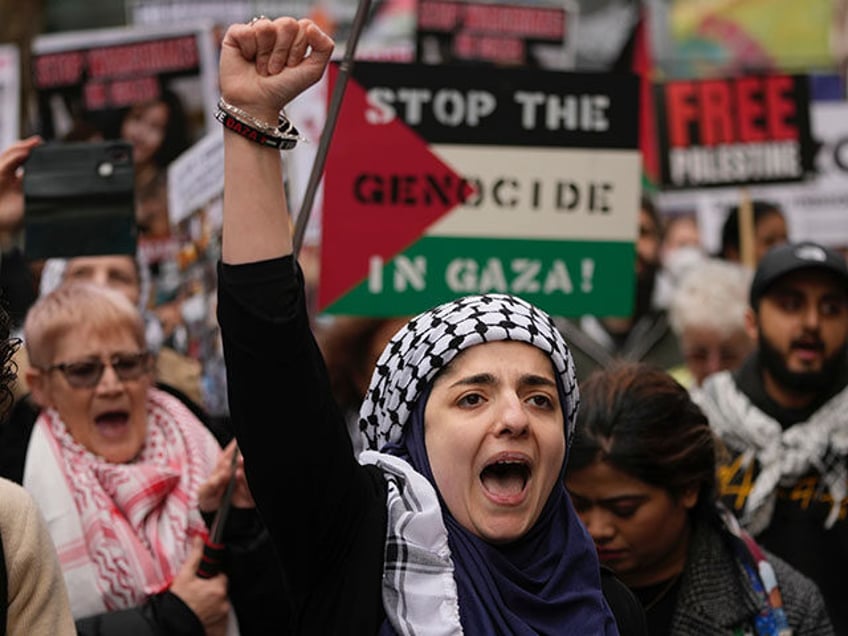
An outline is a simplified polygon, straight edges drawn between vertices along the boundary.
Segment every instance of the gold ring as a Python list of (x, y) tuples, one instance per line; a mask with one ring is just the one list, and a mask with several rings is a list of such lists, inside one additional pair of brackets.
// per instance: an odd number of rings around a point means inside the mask
[(248, 23), (248, 26), (252, 26), (257, 22), (264, 19), (266, 20), (270, 19), (267, 16), (263, 15), (253, 17)]

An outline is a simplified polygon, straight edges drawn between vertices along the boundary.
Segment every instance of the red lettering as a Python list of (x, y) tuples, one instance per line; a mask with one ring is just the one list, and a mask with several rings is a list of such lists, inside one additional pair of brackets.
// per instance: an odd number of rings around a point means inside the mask
[(452, 2), (428, 2), (423, 0), (419, 2), (418, 19), (418, 28), (422, 30), (447, 31), (453, 30), (457, 22), (459, 5)]
[(697, 119), (697, 110), (693, 102), (694, 92), (694, 85), (690, 82), (675, 82), (666, 86), (666, 103), (667, 123), (671, 147), (686, 147), (690, 145), (691, 141), (689, 133), (690, 125)]
[(739, 140), (743, 142), (755, 142), (767, 140), (764, 120), (765, 110), (762, 100), (762, 82), (760, 78), (741, 78), (736, 81), (737, 118), (739, 129)]
[(565, 12), (557, 8), (504, 6), (492, 3), (478, 4), (465, 4), (464, 28), (475, 33), (488, 33), (549, 40), (562, 40), (565, 29)]
[(795, 78), (791, 76), (772, 76), (768, 77), (749, 77), (727, 80), (679, 81), (664, 86), (667, 118), (666, 124), (671, 149), (695, 145), (710, 147), (723, 144), (797, 140), (800, 135), (797, 122), (798, 108), (795, 93)]
[(144, 73), (149, 74), (197, 68), (199, 54), (194, 36), (183, 36), (165, 40), (149, 41), (94, 49), (87, 51), (89, 76), (95, 78), (127, 77)]
[(765, 79), (766, 117), (766, 122), (770, 139), (781, 140), (797, 139), (800, 135), (797, 126), (789, 122), (796, 114), (796, 106), (791, 94), (794, 88), (794, 79), (789, 76), (772, 76)]
[(461, 59), (475, 59), (475, 40), (470, 34), (464, 33), (460, 33), (455, 38), (453, 44), (453, 51), (456, 56)]
[(62, 53), (43, 55), (36, 57), (34, 62), (36, 87), (43, 88), (72, 85), (79, 82), (83, 68), (83, 55), (79, 52)]
[(116, 107), (122, 107), (137, 103), (151, 101), (155, 99), (160, 95), (160, 91), (158, 83), (155, 77), (145, 77), (138, 79), (131, 79), (114, 81), (110, 88), (111, 104)]
[(84, 97), (86, 109), (92, 111), (105, 109), (108, 104), (106, 86), (100, 83), (89, 82), (84, 87)]
[(519, 64), (524, 63), (525, 57), (524, 42), (521, 38), (498, 37), (484, 37), (479, 38), (478, 47), (481, 59), (502, 63)]
[(721, 80), (701, 82), (699, 87), (701, 111), (700, 115), (701, 141), (703, 145), (710, 146), (726, 143), (732, 143), (734, 139), (730, 89), (727, 83)]

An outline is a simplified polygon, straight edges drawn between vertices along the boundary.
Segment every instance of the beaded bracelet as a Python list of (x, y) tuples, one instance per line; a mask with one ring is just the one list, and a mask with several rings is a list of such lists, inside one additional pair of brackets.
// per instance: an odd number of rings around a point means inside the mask
[(305, 140), (283, 111), (279, 112), (277, 125), (273, 126), (254, 117), (245, 111), (228, 103), (221, 97), (218, 103), (218, 109), (214, 117), (228, 129), (251, 141), (270, 147), (282, 150), (288, 150), (294, 148), (298, 141)]

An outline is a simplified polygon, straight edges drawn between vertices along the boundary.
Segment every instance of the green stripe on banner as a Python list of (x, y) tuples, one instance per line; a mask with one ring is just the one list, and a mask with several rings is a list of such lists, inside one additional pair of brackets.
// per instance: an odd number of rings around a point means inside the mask
[(468, 294), (499, 292), (517, 295), (543, 308), (553, 315), (572, 316), (591, 314), (602, 316), (627, 315), (632, 311), (634, 278), (635, 248), (631, 242), (554, 241), (442, 237), (424, 237), (386, 264), (377, 257), (371, 259), (368, 278), (329, 306), (325, 311), (332, 314), (391, 316), (416, 314), (442, 302)]

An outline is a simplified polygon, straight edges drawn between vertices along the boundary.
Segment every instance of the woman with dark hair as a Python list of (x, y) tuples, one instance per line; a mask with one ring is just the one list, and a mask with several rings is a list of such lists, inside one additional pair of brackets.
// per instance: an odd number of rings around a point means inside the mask
[(166, 172), (168, 165), (190, 146), (190, 138), (188, 132), (189, 124), (184, 107), (178, 95), (170, 90), (164, 88), (156, 99), (136, 103), (122, 113), (118, 127), (109, 137), (120, 137), (132, 144), (135, 175), (136, 219), (143, 236), (164, 236), (170, 233), (167, 203)]
[(171, 90), (164, 89), (157, 98), (147, 101), (135, 103), (122, 115), (117, 135), (133, 144), (133, 157), (137, 173), (140, 167), (144, 170), (151, 168), (163, 169), (189, 146), (188, 123), (184, 107), (178, 95)]
[(578, 512), (595, 543), (601, 562), (613, 569), (643, 603), (651, 634), (678, 636), (712, 634), (806, 634), (819, 636), (834, 633), (816, 585), (779, 559), (762, 551), (715, 498), (716, 441), (705, 416), (689, 397), (687, 390), (662, 370), (638, 363), (624, 363), (590, 376), (581, 387), (582, 400), (565, 483)]

